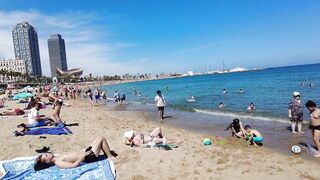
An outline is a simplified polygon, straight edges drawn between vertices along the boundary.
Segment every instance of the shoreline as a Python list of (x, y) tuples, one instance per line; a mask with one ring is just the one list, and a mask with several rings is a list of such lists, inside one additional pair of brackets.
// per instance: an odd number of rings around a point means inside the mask
[[(292, 134), (289, 129), (290, 125), (289, 123), (274, 121), (267, 121), (256, 119), (244, 118), (240, 118), (243, 124), (248, 124), (260, 131), (265, 139), (263, 147), (269, 148), (277, 152), (281, 153), (285, 155), (292, 155), (291, 148), (294, 144), (300, 146), (302, 150), (299, 156), (306, 159), (310, 160), (314, 160), (318, 159), (308, 154), (306, 144), (308, 143), (313, 145), (310, 132), (307, 125), (303, 125), (303, 129), (305, 130), (305, 134)], [(232, 121), (234, 117), (233, 116), (205, 114), (197, 112), (189, 112), (181, 110), (167, 107), (165, 115), (166, 114), (173, 117), (165, 119), (163, 124), (169, 125), (196, 133), (209, 136), (220, 136), (224, 138), (228, 138), (231, 137), (231, 131), (225, 131), (225, 129)], [(134, 111), (138, 112), (142, 111), (148, 113), (151, 118), (153, 122), (158, 122), (158, 115), (156, 111), (153, 107), (142, 104), (137, 104), (130, 102), (127, 103), (129, 104), (118, 107), (114, 104), (114, 110), (121, 111)]]
[[(255, 178), (262, 175), (266, 179), (281, 179), (285, 178), (296, 179), (316, 179), (320, 177), (320, 173), (317, 169), (319, 163), (301, 158), (299, 155), (286, 155), (276, 152), (269, 148), (248, 146), (237, 139), (231, 138), (223, 139), (226, 143), (219, 146), (214, 136), (210, 136), (213, 142), (212, 146), (203, 146), (202, 141), (207, 135), (193, 132), (155, 121), (150, 114), (140, 111), (116, 111), (104, 106), (92, 106), (86, 100), (72, 100), (68, 101), (72, 106), (62, 108), (61, 115), (62, 119), (68, 123), (79, 123), (79, 126), (70, 127), (73, 135), (49, 136), (48, 134), (46, 139), (41, 139), (37, 136), (30, 136), (14, 137), (12, 133), (18, 123), (26, 122), (26, 118), (10, 118), (1, 119), (2, 127), (0, 143), (7, 146), (0, 146), (0, 160), (5, 160), (12, 159), (16, 157), (36, 155), (35, 150), (45, 146), (49, 146), (53, 152), (60, 153), (84, 148), (97, 136), (102, 135), (106, 137), (112, 149), (116, 151), (119, 155), (114, 162), (117, 172), (117, 179), (233, 179), (241, 177), (250, 178)], [(164, 135), (168, 138), (176, 138), (184, 140), (180, 147), (171, 151), (143, 148), (134, 148), (124, 145), (122, 137), (125, 131), (132, 129), (138, 132), (147, 133), (158, 125), (163, 129)], [(50, 116), (50, 108), (39, 111), (43, 114)], [(7, 104), (11, 107), (17, 106), (13, 101)]]

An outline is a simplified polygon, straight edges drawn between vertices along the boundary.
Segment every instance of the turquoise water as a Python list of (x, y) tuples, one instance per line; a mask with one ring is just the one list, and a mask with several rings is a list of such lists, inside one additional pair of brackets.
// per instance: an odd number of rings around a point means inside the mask
[[(313, 100), (320, 105), (320, 64), (314, 64), (312, 65), (306, 65), (276, 68), (272, 68), (251, 72), (247, 72), (223, 74), (206, 75), (169, 79), (155, 80), (139, 82), (120, 84), (102, 87), (108, 92), (108, 96), (112, 96), (115, 90), (126, 94), (128, 101), (141, 104), (152, 105), (156, 90), (161, 90), (166, 99), (168, 106), (178, 110), (218, 115), (223, 115), (250, 118), (252, 119), (286, 121), (288, 104), (292, 97), (293, 91), (300, 91), (302, 100), (304, 103), (308, 100)], [(257, 109), (254, 113), (247, 113), (246, 108), (252, 102), (255, 104)], [(226, 103), (226, 108), (222, 110), (217, 109), (220, 102)], [(188, 102), (187, 100), (191, 94), (196, 98), (196, 102)], [(136, 91), (141, 92), (140, 96), (133, 94), (133, 87)], [(241, 87), (245, 92), (241, 94), (236, 93)], [(305, 109), (305, 119), (309, 119), (307, 109)], [(227, 94), (223, 94), (223, 89), (227, 90)], [(310, 87), (311, 82), (314, 86)], [(147, 100), (146, 96), (150, 97)]]

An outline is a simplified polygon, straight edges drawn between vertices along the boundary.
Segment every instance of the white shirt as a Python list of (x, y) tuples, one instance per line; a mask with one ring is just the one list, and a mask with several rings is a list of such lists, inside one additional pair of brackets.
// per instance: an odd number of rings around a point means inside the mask
[(33, 108), (31, 109), (30, 110), (28, 116), (28, 124), (32, 125), (36, 123), (37, 121), (36, 120), (39, 115), (39, 111), (37, 110), (35, 109), (37, 108)]
[(157, 107), (163, 107), (167, 104), (166, 103), (163, 95), (161, 98), (158, 94), (155, 98), (155, 103)]

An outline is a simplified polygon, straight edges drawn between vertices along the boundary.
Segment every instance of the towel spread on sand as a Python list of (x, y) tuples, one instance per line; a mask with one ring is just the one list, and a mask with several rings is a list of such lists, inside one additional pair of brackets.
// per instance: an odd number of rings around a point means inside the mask
[(71, 179), (90, 180), (96, 179), (113, 180), (115, 179), (115, 170), (113, 162), (106, 159), (96, 162), (87, 164), (83, 163), (78, 167), (69, 169), (59, 169), (58, 167), (54, 166), (44, 170), (38, 171), (34, 171), (33, 166), (36, 156), (29, 157), (17, 158), (12, 160), (4, 161), (0, 161), (0, 170), (5, 175), (1, 178), (4, 180), (15, 179), (48, 179), (67, 180)]
[(62, 128), (56, 127), (52, 127), (54, 128), (35, 128), (30, 130), (25, 133), (25, 135), (41, 135), (45, 134), (52, 135), (63, 135), (72, 134), (72, 132), (66, 127)]

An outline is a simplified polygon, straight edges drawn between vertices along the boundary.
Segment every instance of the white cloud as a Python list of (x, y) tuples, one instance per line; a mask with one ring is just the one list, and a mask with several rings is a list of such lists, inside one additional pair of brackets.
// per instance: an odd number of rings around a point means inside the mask
[(133, 63), (122, 62), (114, 59), (113, 55), (121, 49), (137, 45), (133, 43), (121, 42), (106, 42), (109, 36), (113, 36), (110, 28), (106, 25), (96, 25), (92, 22), (101, 18), (96, 13), (70, 12), (62, 14), (48, 15), (35, 10), (29, 10), (27, 11), (0, 11), (0, 57), (7, 58), (14, 58), (14, 54), (11, 31), (13, 25), (22, 21), (27, 21), (31, 24), (38, 30), (40, 54), (43, 74), (49, 76), (50, 74), (49, 58), (48, 54), (47, 39), (51, 34), (60, 33), (65, 40), (66, 44), (67, 61), (69, 69), (74, 68), (84, 68), (84, 74), (92, 73), (95, 75), (102, 75), (106, 74), (111, 75), (117, 74), (134, 73), (142, 71), (142, 67)]

